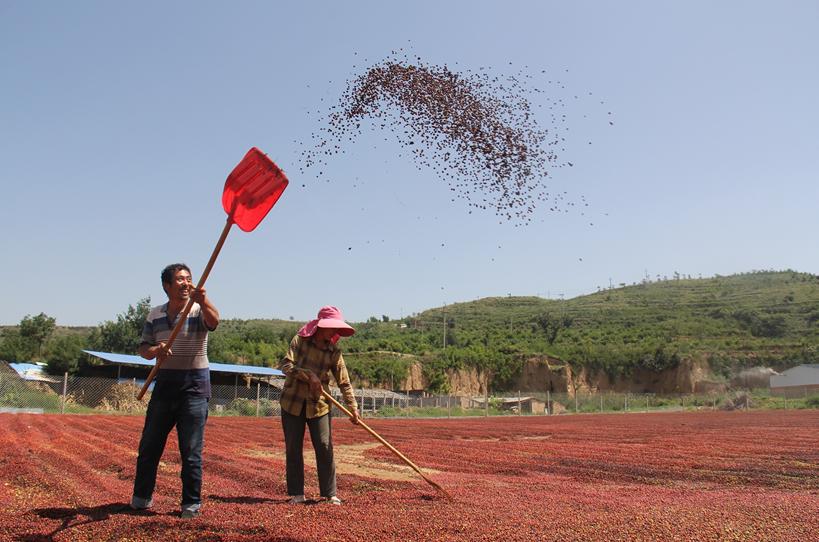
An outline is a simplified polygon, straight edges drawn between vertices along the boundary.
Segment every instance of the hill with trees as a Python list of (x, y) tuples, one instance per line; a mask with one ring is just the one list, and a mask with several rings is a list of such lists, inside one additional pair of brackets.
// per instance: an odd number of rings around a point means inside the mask
[[(816, 346), (819, 338), (819, 276), (789, 271), (757, 271), (743, 274), (697, 279), (676, 276), (672, 279), (625, 285), (566, 300), (531, 297), (497, 297), (433, 308), (399, 320), (371, 317), (367, 322), (355, 323), (357, 334), (344, 342), (345, 358), (353, 378), (389, 387), (407, 376), (412, 366), (421, 366), (429, 391), (449, 391), (448, 372), (471, 367), (491, 376), (491, 387), (499, 391), (512, 385), (527, 360), (539, 355), (558, 359), (574, 369), (602, 371), (611, 376), (628, 377), (634, 370), (664, 371), (692, 359), (707, 363), (714, 375), (727, 376), (743, 368), (764, 365), (780, 370), (800, 363), (819, 363)], [(100, 350), (133, 352), (149, 301), (145, 299), (115, 319), (83, 333), (58, 326), (48, 341), (31, 330), (29, 339), (23, 336), (23, 326), (5, 329), (0, 336), (0, 359), (10, 359), (8, 350), (27, 345), (30, 356), (54, 357), (60, 340)], [(275, 366), (301, 323), (285, 320), (225, 320), (210, 338), (210, 358), (221, 362)], [(79, 368), (85, 360), (67, 366)]]

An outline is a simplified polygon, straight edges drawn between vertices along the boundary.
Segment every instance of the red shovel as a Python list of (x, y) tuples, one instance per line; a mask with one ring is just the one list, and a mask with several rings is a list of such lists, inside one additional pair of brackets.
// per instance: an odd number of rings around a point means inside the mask
[[(226, 224), (196, 288), (202, 288), (223, 245), (230, 229), (234, 223), (245, 232), (249, 232), (257, 227), (280, 197), (290, 181), (276, 164), (254, 146), (247, 153), (242, 160), (227, 177), (222, 197), (223, 208), (228, 215)], [(166, 350), (170, 349), (188, 315), (193, 302), (189, 299), (165, 345)], [(155, 364), (138, 394), (137, 399), (142, 399), (160, 367), (161, 363), (158, 357)]]

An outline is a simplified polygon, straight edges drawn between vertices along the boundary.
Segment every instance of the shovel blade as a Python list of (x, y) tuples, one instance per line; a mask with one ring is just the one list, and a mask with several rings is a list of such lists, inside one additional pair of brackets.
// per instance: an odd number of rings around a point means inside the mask
[(287, 186), (289, 182), (282, 170), (269, 158), (257, 148), (253, 147), (247, 153), (242, 160), (227, 177), (222, 198), (223, 207), (233, 223), (246, 232), (251, 231), (257, 227), (277, 201)]

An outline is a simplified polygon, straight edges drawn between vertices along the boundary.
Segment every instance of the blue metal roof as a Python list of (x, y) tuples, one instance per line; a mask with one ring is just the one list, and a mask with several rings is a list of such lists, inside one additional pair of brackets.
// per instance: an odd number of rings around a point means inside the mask
[(46, 364), (38, 364), (26, 362), (9, 362), (8, 365), (17, 372), (20, 377), (27, 381), (36, 381), (59, 382), (58, 377), (47, 374), (44, 369)]
[[(209, 366), (211, 372), (218, 372), (255, 375), (260, 376), (274, 376), (283, 377), (284, 373), (280, 370), (266, 367), (246, 365), (215, 363), (210, 361)], [(144, 359), (140, 356), (84, 350), (86, 353), (112, 363), (119, 364), (136, 365), (154, 367), (154, 361)]]
[(22, 376), (24, 372), (29, 371), (42, 372), (43, 366), (28, 362), (9, 362), (8, 365), (16, 371)]

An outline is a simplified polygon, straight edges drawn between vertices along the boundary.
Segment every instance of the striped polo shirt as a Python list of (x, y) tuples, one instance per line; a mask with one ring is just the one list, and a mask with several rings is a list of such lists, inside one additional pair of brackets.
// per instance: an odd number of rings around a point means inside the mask
[[(172, 355), (165, 359), (157, 373), (153, 396), (160, 398), (170, 398), (185, 394), (210, 398), (211, 392), (209, 364), (207, 353), (208, 331), (200, 305), (194, 302), (185, 322), (171, 347)], [(141, 343), (152, 346), (168, 340), (177, 321), (170, 321), (167, 314), (168, 303), (151, 309), (143, 328)]]

